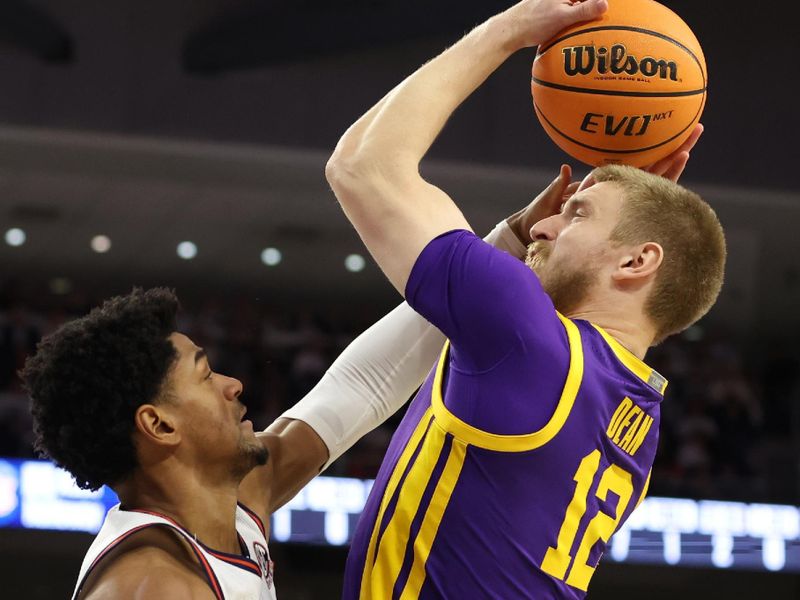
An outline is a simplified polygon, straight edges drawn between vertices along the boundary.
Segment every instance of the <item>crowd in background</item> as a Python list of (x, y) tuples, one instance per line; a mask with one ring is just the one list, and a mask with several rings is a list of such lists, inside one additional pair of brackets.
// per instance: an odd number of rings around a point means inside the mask
[[(674, 336), (648, 354), (647, 362), (670, 381), (662, 407), (659, 451), (652, 475), (650, 493), (658, 495), (737, 500), (800, 503), (798, 480), (800, 429), (800, 356), (788, 339), (784, 348), (777, 341), (767, 347), (739, 346), (720, 332), (706, 332), (696, 326), (681, 336)], [(314, 312), (268, 309), (251, 300), (212, 299), (182, 311), (178, 328), (207, 350), (213, 370), (240, 378), (244, 384), (243, 400), (256, 427), (262, 429), (313, 387), (336, 356), (369, 323), (360, 323), (357, 316), (330, 315), (322, 308)], [(91, 305), (87, 299), (74, 297), (56, 308), (0, 298), (0, 457), (33, 457), (32, 431), (27, 399), (16, 373), (39, 339), (67, 320), (85, 313)], [(401, 418), (400, 413), (366, 437), (331, 467), (328, 474), (366, 478), (375, 476), (393, 430)]]

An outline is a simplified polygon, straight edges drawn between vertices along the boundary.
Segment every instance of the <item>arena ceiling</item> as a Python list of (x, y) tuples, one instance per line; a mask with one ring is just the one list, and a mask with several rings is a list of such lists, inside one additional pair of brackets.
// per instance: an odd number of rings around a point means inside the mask
[[(389, 300), (393, 293), (371, 262), (363, 273), (347, 273), (341, 266), (344, 255), (362, 248), (326, 186), (322, 170), (327, 156), (346, 127), (406, 74), (453, 41), (472, 24), (511, 2), (388, 0), (301, 1), (179, 0), (160, 2), (61, 0), (5, 0), (0, 5), (0, 225), (25, 227), (30, 240), (19, 249), (0, 244), (3, 279), (66, 275), (99, 280), (244, 287), (289, 296), (323, 287), (333, 297)], [(689, 21), (703, 44), (710, 72), (709, 103), (703, 120), (708, 131), (694, 153), (684, 182), (708, 195), (728, 228), (731, 258), (725, 295), (714, 313), (733, 326), (783, 327), (787, 318), (797, 325), (800, 300), (800, 239), (794, 231), (800, 220), (800, 194), (795, 176), (800, 132), (786, 69), (800, 49), (792, 18), (779, 19), (753, 3), (714, 4), (676, 0), (664, 2)], [(426, 162), (426, 172), (457, 199), (477, 230), (483, 230), (530, 198), (567, 158), (545, 137), (531, 110), (528, 84), (531, 53), (520, 53), (503, 66), (454, 116)], [(183, 238), (198, 241), (199, 257), (189, 262), (176, 258), (173, 247)], [(269, 270), (257, 258), (266, 244), (283, 249), (285, 261)], [(87, 249), (90, 236), (104, 232), (112, 237), (112, 252), (98, 256)]]

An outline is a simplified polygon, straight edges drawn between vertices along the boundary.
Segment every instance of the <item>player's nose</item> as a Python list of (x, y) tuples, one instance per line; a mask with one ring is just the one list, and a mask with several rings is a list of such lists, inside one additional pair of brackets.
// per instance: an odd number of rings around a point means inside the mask
[(555, 240), (560, 229), (559, 220), (559, 215), (554, 215), (539, 221), (532, 226), (530, 230), (530, 239), (533, 241), (537, 241), (542, 240), (551, 241)]
[(243, 385), (241, 381), (233, 377), (225, 376), (224, 391), (226, 396), (230, 399), (234, 399), (238, 398), (241, 394), (243, 390)]

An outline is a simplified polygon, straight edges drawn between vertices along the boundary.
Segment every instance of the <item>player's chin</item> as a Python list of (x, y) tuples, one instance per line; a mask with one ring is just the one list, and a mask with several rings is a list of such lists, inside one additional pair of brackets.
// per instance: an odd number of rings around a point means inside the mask
[(526, 258), (525, 263), (537, 276), (541, 277), (545, 264), (545, 259), (540, 255), (536, 254), (532, 256), (530, 255)]
[(248, 464), (248, 469), (265, 465), (269, 459), (269, 452), (266, 446), (257, 438), (244, 437), (240, 442), (241, 454), (245, 457)]
[(251, 426), (247, 428), (240, 428), (239, 435), (240, 443), (246, 445), (256, 445), (260, 446), (262, 445), (255, 432)]
[(269, 452), (266, 446), (265, 446), (260, 442), (256, 442), (253, 449), (252, 456), (255, 466), (262, 466), (268, 463), (269, 457)]

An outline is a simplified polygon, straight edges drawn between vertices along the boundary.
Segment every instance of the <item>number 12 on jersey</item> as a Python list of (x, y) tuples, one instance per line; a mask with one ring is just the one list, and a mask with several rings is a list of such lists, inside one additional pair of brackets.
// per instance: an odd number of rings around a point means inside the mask
[(604, 502), (610, 490), (619, 496), (614, 518), (600, 511), (589, 523), (584, 533), (570, 569), (568, 569), (573, 558), (570, 554), (582, 519), (586, 511), (589, 491), (598, 471), (601, 453), (598, 449), (583, 458), (575, 474), (576, 489), (558, 534), (556, 547), (549, 547), (540, 568), (548, 574), (576, 588), (586, 591), (596, 567), (587, 564), (590, 551), (601, 538), (605, 543), (610, 539), (627, 507), (633, 491), (631, 474), (618, 466), (612, 464), (603, 471), (595, 496)]

